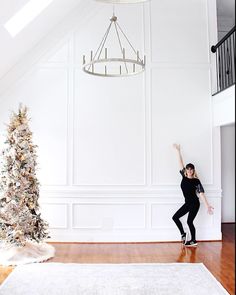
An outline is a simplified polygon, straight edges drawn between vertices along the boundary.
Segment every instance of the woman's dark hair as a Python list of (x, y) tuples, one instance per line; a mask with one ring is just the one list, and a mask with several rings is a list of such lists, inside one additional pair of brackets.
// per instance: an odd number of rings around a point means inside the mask
[(184, 173), (187, 178), (187, 170), (190, 169), (194, 170), (193, 178), (194, 176), (194, 178), (198, 178), (198, 176), (196, 172), (195, 167), (192, 163), (188, 163), (190, 164), (187, 164), (184, 170), (185, 172)]
[(190, 163), (186, 165), (186, 169), (190, 169), (195, 170), (195, 166), (191, 163)]

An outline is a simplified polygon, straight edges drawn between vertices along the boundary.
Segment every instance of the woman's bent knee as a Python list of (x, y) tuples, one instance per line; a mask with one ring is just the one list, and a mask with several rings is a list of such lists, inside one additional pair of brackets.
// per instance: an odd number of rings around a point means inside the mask
[(175, 215), (173, 215), (172, 218), (173, 222), (174, 221), (178, 220), (177, 216)]

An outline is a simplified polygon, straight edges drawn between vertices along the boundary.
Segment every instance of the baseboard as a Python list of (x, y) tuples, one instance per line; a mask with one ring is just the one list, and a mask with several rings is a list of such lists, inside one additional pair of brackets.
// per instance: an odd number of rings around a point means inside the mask
[[(178, 231), (172, 232), (168, 232), (154, 231), (156, 232), (143, 233), (145, 232), (139, 233), (131, 232), (128, 234), (124, 232), (116, 233), (118, 232), (102, 233), (97, 233), (93, 232), (89, 233), (65, 233), (63, 234), (59, 233), (51, 232), (51, 239), (48, 240), (48, 242), (66, 242), (77, 243), (75, 242), (82, 243), (157, 243), (164, 242), (162, 243), (179, 242), (180, 240), (180, 236)], [(199, 229), (197, 232), (197, 241), (222, 241), (222, 233), (219, 231), (207, 231), (204, 229)]]

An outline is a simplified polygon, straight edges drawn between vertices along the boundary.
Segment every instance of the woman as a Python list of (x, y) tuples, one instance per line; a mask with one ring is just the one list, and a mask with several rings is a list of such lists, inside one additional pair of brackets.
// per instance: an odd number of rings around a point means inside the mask
[[(185, 199), (185, 204), (176, 212), (172, 218), (176, 224), (181, 234), (182, 243), (186, 246), (197, 246), (196, 235), (196, 231), (193, 222), (199, 210), (200, 204), (199, 199), (196, 193), (198, 193), (200, 197), (206, 206), (209, 214), (213, 214), (213, 207), (209, 205), (209, 204), (204, 194), (204, 190), (202, 185), (200, 181), (197, 176), (194, 165), (190, 163), (184, 166), (183, 159), (181, 154), (180, 145), (174, 143), (173, 147), (177, 150), (178, 154), (179, 161), (181, 169), (180, 172), (182, 176), (181, 188)], [(187, 242), (187, 233), (185, 233), (181, 222), (179, 219), (188, 213), (187, 223), (189, 227), (191, 235), (191, 239)]]

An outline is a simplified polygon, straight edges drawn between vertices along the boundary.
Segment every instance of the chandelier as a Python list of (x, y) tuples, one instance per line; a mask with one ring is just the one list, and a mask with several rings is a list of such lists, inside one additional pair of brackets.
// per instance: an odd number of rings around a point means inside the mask
[[(83, 71), (86, 73), (97, 76), (106, 77), (122, 77), (136, 75), (143, 72), (145, 70), (146, 60), (145, 56), (141, 56), (139, 51), (135, 49), (119, 24), (118, 19), (113, 11), (113, 15), (110, 19), (110, 23), (96, 51), (91, 50), (90, 55), (87, 60), (85, 54), (83, 57)], [(117, 46), (115, 56), (110, 47), (106, 46), (108, 42), (107, 41), (112, 31), (113, 30), (115, 37)], [(97, 0), (95, 1), (110, 3), (131, 3), (146, 2), (147, 0), (104, 0)], [(127, 47), (123, 46), (125, 42)]]

